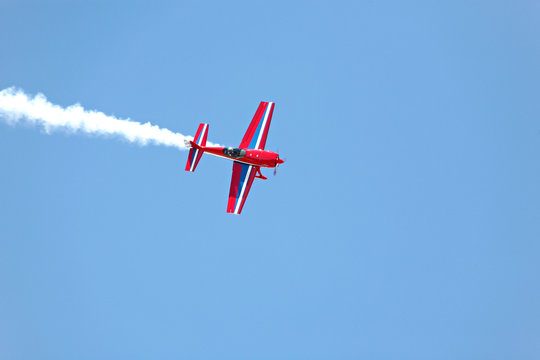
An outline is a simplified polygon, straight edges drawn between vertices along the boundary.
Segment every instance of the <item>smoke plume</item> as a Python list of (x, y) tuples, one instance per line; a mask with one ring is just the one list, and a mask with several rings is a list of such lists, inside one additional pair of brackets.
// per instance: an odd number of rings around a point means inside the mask
[[(49, 102), (42, 93), (32, 97), (20, 90), (13, 88), (8, 88), (0, 91), (0, 118), (9, 124), (13, 125), (21, 123), (42, 127), (47, 134), (57, 130), (78, 133), (119, 137), (136, 144), (143, 145), (151, 144), (175, 147), (179, 149), (185, 149), (184, 140), (191, 140), (194, 138), (170, 131), (148, 122), (144, 124), (126, 119), (119, 119), (94, 110), (85, 110), (81, 105), (77, 104), (64, 108)], [(208, 147), (215, 144), (207, 143)]]

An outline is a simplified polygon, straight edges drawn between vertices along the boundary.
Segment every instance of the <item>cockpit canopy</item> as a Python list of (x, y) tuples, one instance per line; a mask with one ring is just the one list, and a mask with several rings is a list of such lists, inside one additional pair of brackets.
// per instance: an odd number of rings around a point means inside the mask
[(231, 157), (236, 159), (244, 157), (246, 153), (247, 152), (243, 149), (228, 147), (229, 148), (224, 148), (223, 151), (224, 155)]

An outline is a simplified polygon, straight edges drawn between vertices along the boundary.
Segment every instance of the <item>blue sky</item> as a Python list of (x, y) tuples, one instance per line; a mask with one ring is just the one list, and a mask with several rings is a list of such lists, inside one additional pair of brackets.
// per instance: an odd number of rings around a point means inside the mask
[(225, 213), (232, 163), (204, 156), (194, 174), (183, 171), (188, 153), (160, 146), (140, 147), (118, 139), (55, 132), (48, 136), (35, 127), (0, 125), (0, 359), (180, 359), (537, 359), (540, 355), (540, 288), (539, 284), (540, 184), (540, 82), (539, 5), (531, 1), (361, 2), (45, 2), (4, 1), (0, 6), (0, 88), (15, 86), (33, 94), (43, 92), (51, 102), (64, 106), (76, 103), (112, 115), (155, 124), (192, 136), (200, 122), (209, 122), (209, 141), (238, 146), (260, 100), (277, 102), (266, 148), (279, 151), (287, 160), (276, 177), (255, 181), (241, 217)]

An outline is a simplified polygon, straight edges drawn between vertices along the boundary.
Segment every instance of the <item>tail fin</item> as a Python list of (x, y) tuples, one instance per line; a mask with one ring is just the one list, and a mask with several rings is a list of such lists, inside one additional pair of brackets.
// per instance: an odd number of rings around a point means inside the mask
[(204, 146), (206, 145), (208, 130), (209, 125), (201, 123), (199, 126), (196, 134), (193, 141), (189, 143), (193, 144), (189, 152), (189, 153), (185, 170), (187, 171), (194, 172), (201, 157), (204, 151)]

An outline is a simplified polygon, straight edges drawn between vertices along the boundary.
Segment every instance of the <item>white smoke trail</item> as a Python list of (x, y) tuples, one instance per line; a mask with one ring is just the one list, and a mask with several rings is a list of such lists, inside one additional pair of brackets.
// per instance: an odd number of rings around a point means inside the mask
[[(64, 108), (49, 102), (43, 94), (39, 94), (32, 98), (20, 90), (13, 88), (8, 88), (0, 91), (0, 118), (12, 125), (22, 122), (32, 125), (41, 125), (47, 134), (54, 130), (62, 130), (72, 132), (79, 132), (89, 134), (119, 136), (130, 142), (142, 145), (151, 144), (170, 146), (185, 150), (184, 140), (192, 140), (193, 138), (161, 128), (148, 122), (143, 124), (126, 119), (118, 119), (112, 116), (108, 116), (101, 112), (90, 110), (85, 110), (81, 105), (77, 104)], [(218, 146), (208, 142), (206, 146)]]

